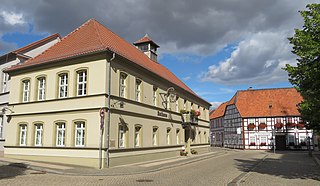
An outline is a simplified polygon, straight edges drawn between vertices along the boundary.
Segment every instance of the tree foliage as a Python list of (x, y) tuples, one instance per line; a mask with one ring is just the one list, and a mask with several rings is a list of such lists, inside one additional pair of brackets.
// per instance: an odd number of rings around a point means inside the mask
[(302, 29), (295, 29), (295, 33), (293, 37), (288, 39), (292, 45), (293, 43), (293, 52), (297, 57), (297, 66), (292, 66), (287, 64), (285, 69), (289, 75), (289, 80), (297, 89), (301, 94), (304, 100), (299, 106), (299, 111), (303, 119), (308, 122), (307, 127), (313, 129), (320, 130), (320, 55), (320, 4), (310, 4), (306, 6), (308, 10), (300, 11), (300, 13), (304, 20), (304, 25)]

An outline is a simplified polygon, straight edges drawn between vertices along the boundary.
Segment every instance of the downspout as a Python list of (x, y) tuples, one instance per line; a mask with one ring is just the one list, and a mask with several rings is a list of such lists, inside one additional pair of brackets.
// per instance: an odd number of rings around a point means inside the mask
[(108, 106), (107, 104), (108, 112), (107, 119), (106, 136), (106, 166), (108, 169), (110, 165), (109, 156), (110, 138), (110, 122), (111, 122), (110, 118), (111, 114), (110, 110), (111, 106), (110, 102), (111, 88), (111, 62), (115, 59), (116, 55), (117, 54), (113, 53), (112, 57), (109, 61), (108, 66)]

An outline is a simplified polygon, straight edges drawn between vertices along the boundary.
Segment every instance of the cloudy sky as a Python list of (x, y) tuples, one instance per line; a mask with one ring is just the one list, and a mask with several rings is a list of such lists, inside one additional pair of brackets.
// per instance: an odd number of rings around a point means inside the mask
[(19, 0), (2, 0), (0, 10), (0, 55), (54, 33), (58, 33), (64, 36), (91, 18), (94, 18), (119, 35), (130, 43), (139, 39), (147, 33), (160, 47), (160, 58), (159, 62), (165, 65), (199, 95), (216, 106), (220, 103), (229, 100), (237, 91), (249, 88), (265, 88), (289, 87), (287, 73), (281, 69), (286, 64), (296, 64), (295, 56), (291, 52), (292, 46), (290, 46), (287, 38), (293, 36), (294, 29), (302, 27), (303, 21), (298, 11), (304, 10), (307, 3), (311, 3), (314, 1), (294, 0), (270, 0), (266, 1), (248, 0), (202, 0), (198, 1), (190, 0), (153, 0), (123, 0), (119, 1), (105, 0), (82, 1), (78, 0)]

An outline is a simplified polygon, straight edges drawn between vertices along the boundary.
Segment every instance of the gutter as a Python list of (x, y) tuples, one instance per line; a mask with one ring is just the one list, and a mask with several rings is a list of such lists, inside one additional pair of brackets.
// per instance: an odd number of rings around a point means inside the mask
[[(110, 140), (110, 125), (111, 119), (110, 121), (111, 111), (110, 112), (111, 108), (110, 99), (111, 95), (111, 62), (115, 59), (116, 55), (117, 54), (113, 52), (112, 57), (109, 61), (108, 65), (108, 106), (107, 104), (108, 112), (107, 118), (106, 135), (106, 167), (109, 168), (110, 166), (110, 158), (109, 154)], [(108, 60), (106, 60), (107, 61), (108, 63)]]

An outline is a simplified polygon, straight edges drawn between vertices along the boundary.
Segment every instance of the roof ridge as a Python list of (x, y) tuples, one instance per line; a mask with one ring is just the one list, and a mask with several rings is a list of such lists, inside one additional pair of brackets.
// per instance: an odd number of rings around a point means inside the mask
[(94, 31), (95, 30), (98, 37), (98, 39), (100, 43), (104, 48), (109, 48), (107, 47), (106, 47), (102, 41), (101, 35), (99, 31), (99, 29), (97, 29), (97, 25), (95, 24), (98, 24), (103, 25), (101, 23), (94, 19), (92, 19), (94, 27)]
[(267, 88), (257, 89), (243, 90), (237, 90), (240, 92), (252, 91), (256, 91), (271, 90), (286, 89), (294, 89), (294, 87), (281, 87), (277, 88)]
[(27, 45), (12, 51), (10, 52), (13, 53), (17, 53), (28, 49), (29, 48), (34, 46), (35, 45), (39, 44), (48, 40), (55, 37), (59, 37), (61, 40), (61, 38), (60, 34), (56, 33), (53, 34), (48, 36), (44, 38), (33, 42)]
[(96, 19), (92, 18), (90, 19), (78, 27), (62, 38), (61, 38), (59, 42), (56, 43), (42, 52), (42, 53), (38, 55), (33, 58), (31, 58), (24, 62), (27, 63), (31, 60), (39, 57), (40, 56), (41, 56), (52, 47), (56, 45), (61, 42), (67, 38), (72, 34), (76, 32), (82, 28), (86, 25), (89, 24), (90, 21), (94, 21)]

